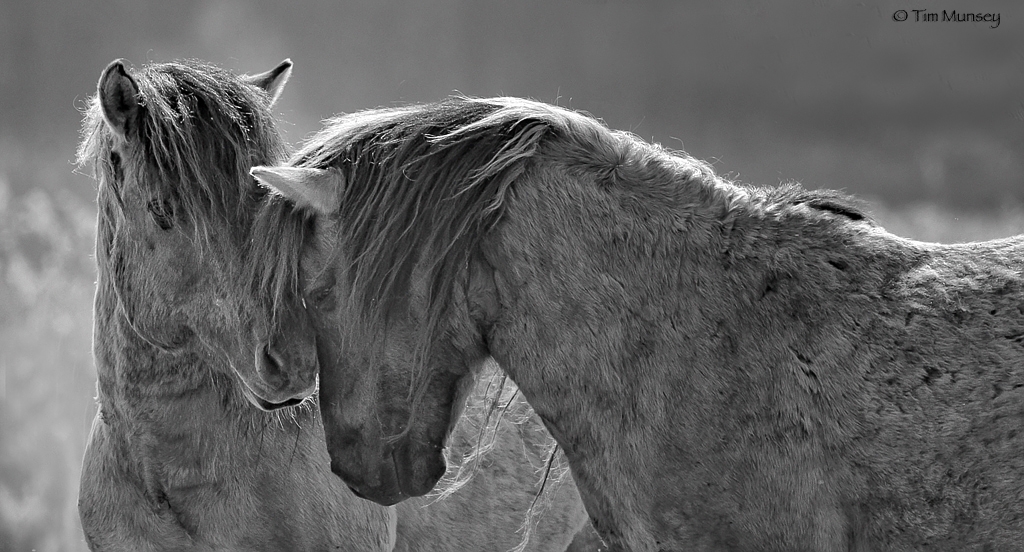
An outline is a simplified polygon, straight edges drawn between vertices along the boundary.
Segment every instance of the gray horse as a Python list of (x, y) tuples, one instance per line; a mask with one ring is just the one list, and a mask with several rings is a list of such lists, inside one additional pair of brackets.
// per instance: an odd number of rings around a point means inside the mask
[[(94, 550), (452, 550), (505, 550), (524, 542), (523, 526), (542, 484), (533, 469), (551, 451), (521, 438), (523, 427), (505, 423), (495, 430), (495, 452), (461, 491), (435, 504), (426, 498), (390, 509), (359, 499), (330, 471), (322, 424), (311, 400), (295, 407), (315, 391), (318, 368), (314, 335), (300, 301), (272, 304), (264, 288), (275, 283), (247, 279), (254, 266), (272, 262), (255, 256), (253, 218), (266, 194), (247, 173), (252, 164), (279, 162), (286, 150), (270, 111), (291, 71), (290, 61), (264, 74), (244, 78), (212, 66), (191, 62), (155, 64), (130, 72), (119, 60), (107, 67), (85, 117), (80, 163), (93, 166), (99, 182), (96, 256), (98, 268), (94, 343), (99, 403), (83, 464), (79, 508), (87, 543)], [(532, 550), (563, 550), (586, 519), (574, 487), (569, 481), (545, 494), (551, 506), (525, 543)], [(476, 445), (475, 420), (455, 431), (465, 450)], [(294, 299), (294, 290), (282, 288), (279, 293)]]
[(317, 334), (321, 374), (321, 404), (334, 471), (369, 499), (388, 504), (430, 490), (444, 462), (439, 450), (463, 401), (466, 380), (490, 357), (510, 375), (563, 449), (594, 525), (615, 550), (1024, 550), (1024, 238), (952, 246), (916, 242), (887, 234), (844, 195), (798, 188), (753, 189), (726, 182), (700, 161), (653, 146), (578, 113), (526, 100), (454, 98), (440, 103), (356, 113), (333, 121), (285, 166), (254, 168), (253, 174), (315, 221), (302, 258), (303, 288)]

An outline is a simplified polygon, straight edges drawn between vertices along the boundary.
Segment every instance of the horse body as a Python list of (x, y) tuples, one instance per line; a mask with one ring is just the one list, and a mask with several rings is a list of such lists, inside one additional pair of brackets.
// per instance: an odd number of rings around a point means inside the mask
[[(1024, 442), (1016, 431), (1024, 415), (1024, 309), (1024, 239), (961, 245), (924, 244), (888, 235), (840, 194), (787, 187), (772, 191), (740, 187), (720, 179), (701, 162), (665, 152), (578, 114), (528, 101), (454, 99), (445, 103), (343, 116), (310, 141), (286, 169), (255, 168), (255, 177), (325, 219), (305, 252), (306, 290), (321, 345), (322, 402), (330, 456), (352, 460), (340, 474), (361, 482), (369, 474), (386, 474), (363, 494), (386, 502), (432, 481), (416, 463), (435, 443), (416, 444), (459, 414), (459, 378), (471, 376), (481, 357), (491, 356), (508, 372), (563, 449), (593, 524), (614, 550), (1024, 550)], [(409, 381), (421, 382), (418, 393), (363, 396), (360, 389)], [(362, 320), (336, 338), (323, 335), (323, 321)], [(346, 406), (353, 395), (362, 397), (358, 410)]]
[(274, 342), (260, 302), (237, 290), (226, 277), (244, 266), (244, 229), (246, 192), (245, 164), (277, 157), (284, 151), (269, 114), (269, 104), (289, 75), (290, 61), (263, 75), (241, 78), (215, 68), (196, 64), (154, 65), (132, 78), (118, 61), (102, 73), (97, 97), (87, 114), (80, 159), (95, 165), (99, 177), (97, 247), (98, 281), (94, 312), (94, 346), (100, 406), (84, 457), (79, 508), (87, 543), (94, 550), (322, 550), (326, 549), (391, 550), (394, 539), (394, 512), (349, 498), (349, 491), (323, 469), (322, 430), (308, 407), (287, 414), (263, 412), (246, 402), (268, 409), (295, 404), (314, 390), (316, 365), (311, 338), (302, 335), (308, 324), (291, 309), (282, 312), (281, 342)]
[[(150, 65), (133, 75), (118, 61), (103, 71), (97, 96), (86, 114), (79, 161), (94, 166), (99, 181), (96, 255), (98, 270), (94, 334), (99, 410), (94, 421), (83, 464), (79, 508), (87, 543), (94, 550), (275, 550), (509, 549), (522, 541), (520, 530), (534, 495), (534, 478), (515, 455), (494, 455), (493, 480), (471, 479), (461, 493), (437, 505), (409, 502), (397, 510), (359, 500), (330, 470), (323, 426), (313, 401), (294, 407), (316, 389), (315, 339), (300, 301), (271, 304), (271, 296), (295, 297), (286, 280), (252, 278), (258, 267), (276, 262), (253, 247), (253, 216), (265, 196), (246, 172), (251, 165), (276, 161), (285, 151), (269, 110), (290, 73), (290, 61), (265, 74), (242, 78), (212, 66), (192, 62)], [(567, 484), (558, 496), (563, 515), (538, 526), (530, 550), (559, 550), (586, 521), (576, 490)], [(513, 448), (516, 435), (505, 427), (498, 437)], [(460, 424), (457, 435), (473, 430)]]
[[(491, 352), (517, 383), (568, 455), (585, 502), (600, 532), (629, 549), (786, 550), (1020, 549), (1024, 523), (1019, 501), (1024, 494), (1024, 446), (1013, 427), (1024, 417), (1024, 351), (1018, 342), (1024, 326), (1019, 300), (1024, 289), (1024, 243), (1019, 239), (963, 246), (921, 244), (895, 238), (865, 222), (810, 205), (766, 198), (766, 205), (735, 206), (726, 220), (699, 221), (697, 215), (650, 203), (640, 214), (628, 212), (633, 197), (608, 198), (596, 182), (575, 183), (573, 166), (541, 168), (522, 181), (487, 249), (503, 311), (487, 337)], [(566, 230), (565, 220), (588, 222)], [(684, 231), (673, 217), (687, 217)]]

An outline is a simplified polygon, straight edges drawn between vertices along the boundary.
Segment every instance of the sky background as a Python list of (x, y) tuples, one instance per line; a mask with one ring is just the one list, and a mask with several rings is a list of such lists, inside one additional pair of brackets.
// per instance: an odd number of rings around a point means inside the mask
[[(296, 67), (277, 109), (289, 142), (296, 144), (334, 113), (438, 99), (450, 94), (522, 96), (592, 113), (613, 126), (711, 162), (718, 172), (746, 183), (769, 186), (794, 180), (812, 188), (839, 188), (869, 200), (881, 223), (894, 232), (920, 239), (950, 241), (999, 237), (1024, 232), (1024, 5), (1011, 1), (840, 2), (817, 0), (766, 2), (435, 0), (428, 2), (363, 1), (105, 0), (90, 2), (0, 0), (0, 550), (83, 550), (75, 505), (81, 455), (93, 414), (94, 375), (90, 350), (95, 182), (74, 170), (74, 155), (82, 109), (106, 63), (121, 57), (133, 65), (195, 57), (241, 72), (261, 72), (290, 57)], [(999, 14), (999, 23), (943, 22), (942, 11)]]

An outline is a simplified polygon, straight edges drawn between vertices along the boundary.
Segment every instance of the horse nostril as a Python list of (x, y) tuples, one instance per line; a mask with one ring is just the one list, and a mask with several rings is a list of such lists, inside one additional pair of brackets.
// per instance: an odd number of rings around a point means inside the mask
[(263, 346), (261, 353), (261, 364), (265, 377), (282, 378), (285, 376), (284, 371), (285, 362), (281, 355), (268, 344)]

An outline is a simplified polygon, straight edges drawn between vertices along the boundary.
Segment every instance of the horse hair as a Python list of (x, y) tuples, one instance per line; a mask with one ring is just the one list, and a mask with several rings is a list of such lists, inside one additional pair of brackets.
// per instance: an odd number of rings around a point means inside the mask
[[(348, 277), (353, 296), (359, 298), (363, 318), (371, 324), (386, 323), (405, 308), (413, 266), (426, 259), (428, 285), (426, 330), (422, 335), (432, 335), (445, 316), (454, 285), (486, 231), (502, 220), (506, 196), (515, 193), (514, 181), (529, 170), (537, 153), (545, 149), (545, 158), (596, 172), (610, 183), (633, 183), (670, 201), (692, 186), (709, 205), (725, 205), (719, 216), (726, 223), (739, 202), (762, 204), (765, 209), (804, 206), (857, 220), (871, 219), (851, 197), (831, 190), (806, 190), (797, 185), (763, 189), (741, 187), (716, 176), (710, 165), (683, 154), (644, 141), (627, 132), (612, 130), (591, 116), (537, 102), (513, 98), (477, 99), (459, 96), (435, 103), (369, 110), (331, 119), (290, 160), (292, 166), (340, 169), (345, 179), (337, 215), (345, 222), (338, 228), (351, 260)], [(270, 233), (281, 227), (287, 207), (271, 201), (260, 218), (268, 218), (259, 228)], [(298, 270), (282, 264), (280, 279), (297, 278)], [(295, 255), (287, 263), (299, 263)], [(297, 283), (279, 289), (294, 289)]]
[[(151, 160), (149, 168), (157, 177), (139, 180), (142, 191), (156, 201), (167, 202), (187, 219), (196, 233), (195, 246), (203, 248), (210, 220), (224, 222), (221, 226), (237, 233), (239, 241), (250, 235), (256, 206), (267, 192), (255, 184), (247, 172), (251, 166), (286, 158), (288, 149), (269, 110), (270, 98), (259, 88), (244, 85), (228, 70), (196, 60), (183, 60), (175, 62), (148, 64), (135, 72), (141, 110), (137, 124), (128, 129), (144, 149), (136, 158)], [(109, 186), (120, 208), (123, 183), (122, 164), (140, 161), (124, 158), (114, 150), (121, 140), (105, 123), (98, 97), (93, 97), (86, 108), (77, 155), (78, 166), (88, 167), (101, 186)], [(298, 246), (283, 237), (294, 235), (281, 231), (273, 231), (280, 240), (249, 242), (253, 249), (246, 257), (254, 264), (248, 271), (253, 279), (236, 283), (248, 287), (243, 291), (276, 300), (294, 291), (298, 276), (292, 272), (297, 265)], [(267, 306), (275, 316), (279, 309), (279, 302)], [(101, 211), (108, 220), (112, 214), (102, 205)], [(169, 187), (170, 182), (184, 182), (185, 186)], [(273, 251), (266, 251), (267, 243), (273, 243)]]
[[(150, 64), (136, 71), (142, 115), (134, 132), (146, 149), (146, 157), (154, 161), (154, 170), (166, 181), (188, 182), (194, 185), (168, 190), (149, 190), (155, 194), (174, 201), (189, 214), (194, 222), (204, 220), (203, 215), (223, 218), (226, 214), (253, 204), (252, 199), (244, 195), (258, 189), (246, 178), (248, 167), (275, 157), (283, 157), (288, 152), (273, 119), (265, 109), (253, 109), (252, 105), (267, 106), (270, 100), (262, 91), (242, 85), (227, 70), (195, 60)], [(93, 175), (109, 179), (117, 173), (110, 156), (117, 138), (105, 125), (97, 97), (92, 97), (86, 110), (78, 156), (79, 164), (93, 164)], [(237, 182), (235, 186), (225, 185), (224, 180)]]

